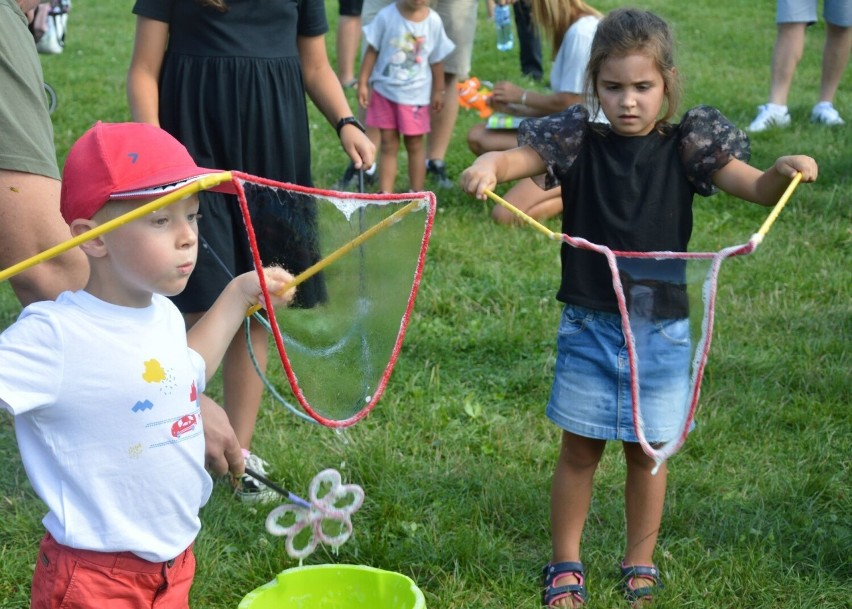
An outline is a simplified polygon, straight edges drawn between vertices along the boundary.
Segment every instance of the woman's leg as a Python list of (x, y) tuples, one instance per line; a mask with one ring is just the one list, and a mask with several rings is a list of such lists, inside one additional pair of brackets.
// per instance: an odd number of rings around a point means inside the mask
[[(548, 190), (543, 190), (529, 178), (525, 178), (517, 182), (505, 195), (504, 199), (534, 219), (542, 220), (557, 216), (562, 212), (563, 206), (561, 195), (561, 187)], [(522, 222), (515, 214), (498, 204), (494, 206), (491, 213), (492, 219), (501, 224), (518, 224)]]
[(511, 129), (488, 129), (484, 123), (480, 123), (473, 126), (468, 132), (467, 140), (469, 148), (474, 154), (478, 156), (490, 151), (494, 151), (507, 150), (518, 146), (517, 135), (517, 130)]

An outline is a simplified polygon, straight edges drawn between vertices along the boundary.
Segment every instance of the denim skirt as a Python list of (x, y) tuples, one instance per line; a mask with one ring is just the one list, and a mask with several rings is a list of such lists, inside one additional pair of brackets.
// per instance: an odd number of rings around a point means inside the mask
[[(634, 428), (629, 357), (620, 315), (568, 304), (564, 307), (557, 336), (557, 355), (553, 385), (546, 411), (548, 418), (565, 431), (589, 438), (639, 442)], [(691, 348), (688, 319), (631, 319), (631, 327), (636, 347), (636, 366), (639, 378), (639, 402), (646, 440), (652, 443), (662, 443), (678, 436), (685, 421), (689, 405)]]

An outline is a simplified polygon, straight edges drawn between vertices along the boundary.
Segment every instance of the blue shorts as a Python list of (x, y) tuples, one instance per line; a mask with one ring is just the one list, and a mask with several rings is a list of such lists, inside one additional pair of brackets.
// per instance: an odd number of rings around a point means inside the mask
[[(818, 0), (777, 0), (776, 23), (803, 23), (812, 24), (817, 21), (817, 10)], [(823, 16), (826, 22), (839, 27), (847, 27), (852, 26), (852, 3), (848, 0), (823, 0)]]
[[(638, 442), (633, 423), (630, 373), (628, 351), (619, 315), (567, 304), (563, 310), (557, 338), (557, 354), (554, 379), (546, 414), (559, 427), (569, 432), (589, 438)], [(638, 355), (637, 366), (639, 373), (639, 400), (646, 440), (652, 443), (665, 442), (678, 436), (685, 421), (690, 389), (691, 342), (689, 332), (689, 319), (660, 319), (631, 323)]]

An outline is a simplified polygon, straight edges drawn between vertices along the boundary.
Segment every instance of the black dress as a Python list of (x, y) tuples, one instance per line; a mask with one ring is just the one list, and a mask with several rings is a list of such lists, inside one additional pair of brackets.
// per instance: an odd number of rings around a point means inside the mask
[[(193, 0), (136, 0), (133, 13), (169, 24), (169, 40), (160, 75), (159, 92), (159, 119), (162, 127), (184, 144), (200, 166), (241, 171), (279, 181), (311, 186), (311, 159), (307, 107), (296, 37), (324, 35), (328, 29), (324, 3), (305, 0), (227, 0), (228, 9), (224, 13)], [(198, 263), (184, 292), (173, 299), (184, 313), (206, 311), (232, 276), (254, 268), (239, 207), (235, 197), (206, 192), (202, 194), (200, 229), (202, 240)], [(294, 198), (285, 205), (251, 198), (250, 206), (264, 264), (278, 263), (295, 275), (319, 259), (314, 206), (308, 198)], [(300, 284), (297, 300), (304, 307), (326, 299), (321, 279)]]

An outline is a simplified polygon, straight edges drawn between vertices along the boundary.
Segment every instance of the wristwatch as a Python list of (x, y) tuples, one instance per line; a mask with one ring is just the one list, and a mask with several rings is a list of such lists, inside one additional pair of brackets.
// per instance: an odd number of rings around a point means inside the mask
[(340, 137), (341, 131), (344, 126), (348, 124), (351, 124), (358, 128), (361, 131), (365, 133), (366, 131), (364, 126), (358, 119), (353, 116), (349, 116), (340, 119), (337, 123), (335, 127), (339, 138)]

